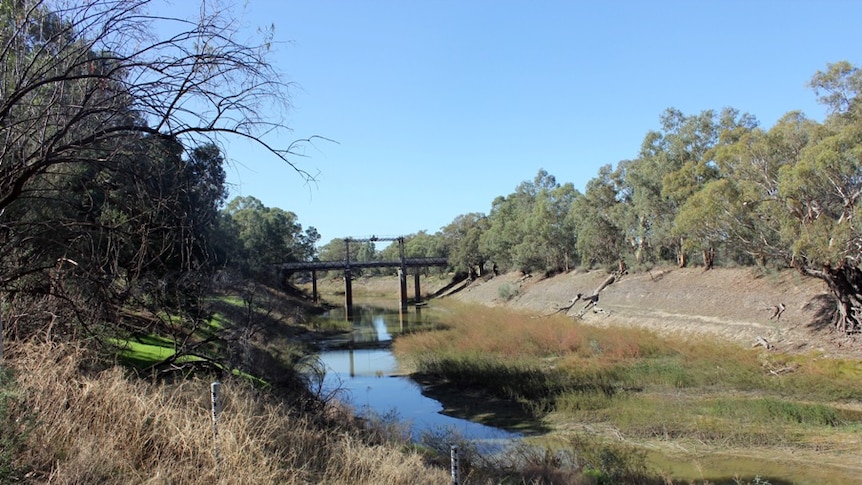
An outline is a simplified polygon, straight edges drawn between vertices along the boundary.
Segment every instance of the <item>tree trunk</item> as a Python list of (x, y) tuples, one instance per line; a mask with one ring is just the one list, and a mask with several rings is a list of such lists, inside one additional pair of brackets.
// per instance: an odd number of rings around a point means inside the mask
[(803, 265), (798, 265), (799, 270), (805, 275), (815, 277), (825, 281), (836, 301), (836, 307), (833, 320), (836, 330), (846, 333), (854, 333), (862, 330), (862, 324), (860, 324), (860, 313), (862, 313), (862, 271), (859, 267), (846, 264), (834, 267), (828, 264), (824, 265), (822, 270), (813, 270)]
[(597, 295), (601, 291), (608, 286), (612, 284), (616, 281), (618, 277), (616, 273), (613, 273), (606, 278), (593, 292), (592, 295)]
[(627, 267), (624, 261), (621, 258), (618, 263), (618, 269), (607, 277), (600, 285), (599, 287), (594, 290), (593, 295), (597, 295), (597, 294), (608, 286), (619, 280), (623, 275), (627, 273)]
[(713, 268), (714, 263), (715, 255), (715, 247), (711, 247), (703, 250), (703, 257), (704, 271), (707, 271)]
[(682, 238), (680, 238), (677, 250), (677, 263), (680, 268), (685, 268), (687, 265), (687, 257), (685, 251), (683, 242), (684, 242)]

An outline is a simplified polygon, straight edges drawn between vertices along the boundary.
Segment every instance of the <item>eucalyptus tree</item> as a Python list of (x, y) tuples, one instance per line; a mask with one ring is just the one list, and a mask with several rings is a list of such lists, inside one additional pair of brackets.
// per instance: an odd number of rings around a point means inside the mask
[[(410, 258), (444, 258), (448, 255), (442, 233), (430, 234), (425, 230), (403, 236), (405, 257)], [(400, 258), (401, 249), (398, 241), (394, 241), (379, 252), (378, 258), (382, 260), (395, 261)]]
[(821, 279), (827, 284), (836, 301), (834, 324), (840, 331), (853, 332), (862, 331), (862, 225), (857, 215), (862, 188), (862, 100), (858, 97), (862, 91), (862, 71), (845, 61), (828, 65), (827, 71), (817, 71), (810, 83), (831, 112), (822, 126), (809, 140), (800, 153), (798, 163), (784, 167), (780, 174), (778, 196), (784, 202), (785, 216), (782, 226), (782, 239), (790, 248), (793, 263), (803, 274)]
[(441, 234), (443, 245), (443, 249), (449, 259), (449, 264), (457, 271), (473, 275), (482, 274), (486, 264), (489, 260), (489, 256), (481, 247), (480, 240), (489, 227), (489, 219), (482, 213), (469, 213), (458, 216), (449, 224), (442, 229)]
[[(716, 158), (724, 146), (735, 146), (741, 138), (746, 137), (759, 125), (752, 115), (742, 114), (731, 108), (724, 108), (718, 116), (710, 111), (703, 112), (697, 119), (697, 129), (692, 136), (701, 138), (688, 153), (691, 157), (678, 169), (665, 175), (662, 181), (662, 193), (672, 201), (677, 210), (673, 223), (671, 234), (682, 241), (681, 247), (683, 256), (691, 250), (701, 250), (704, 268), (708, 270), (714, 265), (717, 246), (725, 246), (728, 236), (712, 227), (697, 224), (699, 212), (717, 210), (717, 204), (732, 204), (731, 194), (715, 191), (716, 186), (705, 192), (700, 191), (713, 181), (723, 177), (721, 167)], [(697, 199), (691, 201), (691, 197), (701, 194)]]
[(627, 236), (625, 227), (621, 226), (619, 222), (626, 212), (628, 202), (625, 198), (625, 191), (619, 176), (620, 172), (614, 170), (611, 165), (605, 165), (600, 168), (597, 176), (588, 182), (583, 196), (575, 196), (571, 208), (571, 217), (574, 222), (577, 235), (576, 244), (577, 251), (581, 264), (589, 268), (595, 265), (612, 267), (635, 247)]
[(687, 247), (684, 235), (674, 232), (673, 227), (674, 220), (680, 208), (691, 195), (719, 174), (710, 153), (719, 142), (721, 133), (737, 125), (753, 126), (757, 123), (747, 115), (740, 116), (735, 110), (727, 109), (719, 114), (712, 110), (706, 110), (697, 115), (686, 115), (676, 109), (670, 108), (661, 115), (661, 131), (650, 131), (643, 141), (639, 157), (629, 163), (626, 172), (625, 182), (631, 195), (631, 209), (634, 213), (631, 219), (638, 221), (637, 236), (643, 248), (655, 248), (659, 253), (652, 256), (662, 259), (674, 258), (681, 267), (687, 264)]
[(816, 138), (821, 130), (819, 124), (807, 118), (800, 112), (789, 112), (767, 131), (760, 128), (748, 129), (728, 143), (724, 143), (715, 149), (715, 160), (721, 177), (707, 184), (684, 204), (676, 218), (676, 229), (694, 239), (705, 241), (724, 241), (727, 252), (738, 255), (737, 262), (745, 264), (753, 262), (761, 266), (773, 264), (783, 267), (790, 263), (792, 255), (782, 233), (788, 217), (784, 201), (779, 194), (782, 173), (799, 163), (804, 148)]
[[(483, 257), (493, 261), (501, 270), (514, 269), (515, 265), (512, 249), (520, 239), (522, 233), (520, 229), (520, 220), (523, 216), (516, 203), (511, 197), (497, 196), (492, 202), (490, 212), (488, 216), (488, 224), (486, 229), (480, 233), (478, 251)], [(450, 248), (450, 259), (453, 252)]]
[[(349, 256), (351, 261), (369, 261), (376, 258), (378, 254), (373, 243), (369, 241), (354, 241), (347, 238), (336, 238), (323, 245), (317, 250), (318, 258), (322, 261), (344, 261)], [(398, 245), (395, 243), (394, 249), (391, 244), (385, 251), (398, 251)], [(354, 275), (361, 273), (361, 271), (353, 270)], [(337, 271), (333, 273), (342, 274)]]
[(264, 281), (277, 274), (276, 267), (281, 263), (309, 261), (315, 256), (319, 235), (313, 226), (304, 231), (295, 213), (278, 208), (267, 207), (258, 198), (247, 196), (234, 198), (228, 203), (223, 212), (223, 223), (234, 232), (238, 249), (227, 262), (228, 268), (235, 268), (247, 276)]
[[(412, 258), (444, 258), (448, 255), (442, 231), (434, 234), (430, 234), (426, 231), (421, 231), (417, 233), (410, 235), (405, 238), (405, 248), (406, 256)], [(390, 249), (394, 246), (390, 244)]]
[(718, 151), (717, 162), (724, 174), (722, 178), (707, 185), (690, 199), (691, 204), (680, 215), (688, 218), (687, 228), (707, 228), (731, 239), (750, 255), (762, 262), (770, 260), (793, 266), (805, 275), (823, 280), (835, 298), (834, 325), (839, 331), (854, 332), (862, 330), (862, 269), (862, 228), (857, 216), (859, 198), (862, 194), (862, 111), (858, 97), (862, 89), (862, 73), (848, 62), (839, 62), (814, 75), (810, 83), (831, 112), (823, 124), (808, 119), (799, 112), (787, 113), (770, 131), (752, 130)]
[[(356, 249), (354, 260), (365, 262), (377, 260), (378, 253), (375, 242), (373, 241), (363, 241), (355, 243)], [(355, 271), (357, 275), (361, 274), (366, 276), (371, 275), (378, 275), (384, 272), (379, 268), (363, 268), (365, 269)]]
[[(323, 261), (341, 261), (345, 259), (346, 244), (343, 238), (335, 238), (324, 244), (318, 248), (318, 258)], [(355, 251), (355, 248), (350, 248), (354, 251)]]
[[(446, 243), (442, 233), (430, 234), (425, 230), (403, 236), (403, 247), (405, 258), (446, 258), (447, 254)], [(375, 254), (375, 259), (387, 261), (399, 261), (401, 256), (401, 246), (398, 240), (392, 242)], [(384, 268), (380, 268), (379, 272), (386, 272), (391, 270)], [(446, 267), (437, 267), (441, 271), (445, 271)]]
[(576, 250), (577, 233), (573, 214), (571, 210), (573, 203), (580, 194), (570, 182), (562, 185), (556, 184), (543, 186), (537, 192), (532, 210), (525, 222), (527, 230), (525, 244), (533, 247), (532, 251), (536, 260), (535, 267), (550, 272), (569, 271), (578, 261)]
[[(480, 251), (503, 269), (516, 269), (526, 272), (538, 270), (544, 271), (556, 270), (565, 265), (565, 261), (555, 261), (548, 267), (550, 248), (558, 244), (548, 239), (554, 236), (554, 228), (550, 227), (552, 216), (562, 220), (569, 211), (552, 200), (555, 195), (565, 199), (554, 176), (549, 174), (546, 170), (540, 169), (533, 181), (525, 181), (518, 185), (512, 195), (497, 197), (493, 202), (489, 216), (489, 226), (480, 237)], [(541, 208), (537, 209), (537, 203), (540, 198), (545, 199)]]
[[(223, 161), (214, 151), (230, 137), (256, 141), (307, 179), (311, 177), (292, 162), (296, 145), (278, 146), (267, 143), (268, 137), (286, 128), (281, 114), (288, 108), (287, 86), (268, 60), (272, 37), (266, 32), (256, 44), (237, 40), (236, 25), (226, 11), (210, 12), (202, 9), (199, 18), (188, 20), (148, 12), (159, 5), (153, 0), (20, 0), (0, 2), (0, 205), (0, 246), (15, 257), (6, 257), (0, 270), (0, 286), (12, 295), (48, 295), (57, 304), (66, 304), (78, 321), (109, 321), (106, 315), (86, 315), (91, 309), (122, 305), (122, 298), (155, 287), (188, 281), (190, 271), (203, 269), (205, 244), (191, 241), (210, 229), (211, 204), (219, 204), (218, 172), (205, 173)], [(214, 184), (207, 188), (191, 180), (203, 174)], [(117, 300), (104, 305), (106, 292)]]

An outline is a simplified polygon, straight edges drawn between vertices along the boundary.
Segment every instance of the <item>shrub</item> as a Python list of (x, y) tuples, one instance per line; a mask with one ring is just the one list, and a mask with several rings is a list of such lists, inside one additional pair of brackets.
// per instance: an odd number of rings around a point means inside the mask
[(519, 288), (516, 286), (509, 283), (506, 283), (501, 285), (498, 289), (498, 293), (499, 297), (505, 301), (509, 301), (519, 294)]

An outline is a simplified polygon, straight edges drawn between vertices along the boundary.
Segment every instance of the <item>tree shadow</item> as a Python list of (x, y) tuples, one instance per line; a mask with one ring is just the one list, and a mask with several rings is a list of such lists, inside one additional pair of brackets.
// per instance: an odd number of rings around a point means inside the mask
[(467, 275), (458, 273), (449, 284), (438, 290), (431, 297), (435, 298), (454, 295), (459, 292), (468, 286), (469, 286), (470, 281)]
[(831, 295), (827, 293), (822, 293), (812, 298), (803, 308), (805, 310), (814, 310), (814, 317), (807, 327), (812, 330), (819, 331), (830, 330), (834, 328), (835, 306), (835, 301)]

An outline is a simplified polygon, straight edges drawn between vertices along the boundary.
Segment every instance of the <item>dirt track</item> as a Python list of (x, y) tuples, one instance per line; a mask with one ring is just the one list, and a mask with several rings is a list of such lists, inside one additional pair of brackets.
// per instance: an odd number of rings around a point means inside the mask
[[(862, 338), (844, 335), (830, 328), (827, 315), (832, 302), (822, 281), (803, 277), (793, 270), (764, 276), (750, 269), (714, 269), (706, 272), (699, 268), (685, 269), (666, 268), (649, 272), (629, 274), (602, 291), (597, 306), (599, 313), (588, 311), (583, 317), (583, 322), (595, 325), (630, 325), (646, 327), (660, 333), (697, 337), (712, 336), (754, 346), (760, 336), (780, 352), (816, 352), (826, 356), (852, 358), (862, 358)], [(503, 305), (544, 315), (564, 306), (579, 292), (591, 294), (608, 275), (603, 271), (574, 272), (545, 279), (513, 273), (474, 282), (451, 297), (461, 300), (489, 305)], [(505, 285), (517, 289), (517, 295), (507, 302), (502, 298), (500, 288)], [(786, 307), (779, 320), (770, 319), (773, 307), (783, 302)], [(567, 314), (574, 316), (585, 306), (579, 302)]]

